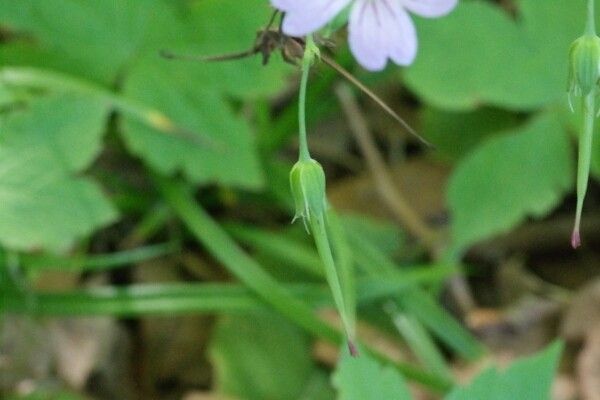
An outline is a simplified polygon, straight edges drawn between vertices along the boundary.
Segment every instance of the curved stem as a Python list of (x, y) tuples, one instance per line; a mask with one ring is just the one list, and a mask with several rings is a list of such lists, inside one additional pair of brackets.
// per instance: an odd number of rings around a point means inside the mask
[(580, 226), (583, 204), (587, 189), (591, 159), (593, 133), (594, 129), (595, 107), (595, 95), (593, 91), (584, 97), (584, 128), (579, 141), (579, 154), (577, 180), (577, 205), (575, 222), (571, 242), (574, 249), (580, 246)]
[(310, 154), (308, 148), (306, 122), (306, 96), (309, 73), (313, 57), (313, 55), (309, 45), (311, 40), (309, 35), (307, 38), (307, 44), (302, 63), (302, 75), (300, 84), (299, 97), (298, 117), (299, 119), (299, 159), (302, 161), (306, 161), (310, 159)]
[(347, 338), (350, 352), (353, 356), (357, 355), (355, 343), (355, 333), (354, 318), (347, 306), (347, 301), (344, 294), (340, 280), (338, 270), (335, 263), (326, 229), (326, 223), (324, 214), (314, 215), (310, 216), (310, 226), (317, 249), (324, 266), (326, 278), (332, 293), (336, 306), (339, 311)]
[(594, 6), (595, 0), (588, 0), (588, 10), (587, 19), (586, 30), (586, 34), (595, 36), (596, 34), (595, 23), (595, 13)]

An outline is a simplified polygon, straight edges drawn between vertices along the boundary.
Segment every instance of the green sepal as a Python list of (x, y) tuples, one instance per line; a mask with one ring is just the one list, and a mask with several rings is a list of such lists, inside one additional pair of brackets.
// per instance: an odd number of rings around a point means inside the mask
[(600, 38), (595, 35), (585, 34), (573, 42), (570, 48), (569, 81), (569, 91), (570, 95), (581, 96), (586, 96), (595, 89), (600, 77)]
[(322, 166), (315, 159), (299, 160), (293, 167), (290, 173), (290, 185), (295, 205), (295, 212), (294, 221), (301, 217), (308, 231), (307, 225), (310, 221), (311, 216), (316, 215), (316, 216), (323, 215), (327, 209), (326, 194), (326, 181), (324, 172)]

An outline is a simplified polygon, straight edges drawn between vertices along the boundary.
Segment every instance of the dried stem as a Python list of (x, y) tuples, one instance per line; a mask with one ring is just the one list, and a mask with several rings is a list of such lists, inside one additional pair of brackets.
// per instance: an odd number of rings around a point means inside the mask
[(438, 250), (438, 235), (436, 231), (429, 227), (411, 206), (395, 184), (386, 166), (382, 156), (377, 149), (364, 117), (352, 93), (346, 84), (341, 84), (336, 87), (335, 91), (344, 112), (350, 125), (350, 129), (356, 139), (374, 179), (377, 191), (386, 205), (403, 226), (414, 236), (425, 245), (432, 254), (436, 254)]

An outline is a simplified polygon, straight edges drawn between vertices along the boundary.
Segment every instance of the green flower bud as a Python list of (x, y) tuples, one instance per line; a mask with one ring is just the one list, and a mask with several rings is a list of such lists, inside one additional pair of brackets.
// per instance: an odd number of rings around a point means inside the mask
[(600, 77), (600, 38), (595, 35), (585, 34), (572, 43), (569, 56), (570, 61), (569, 70), (569, 94), (577, 96), (585, 96), (595, 89)]
[(290, 173), (290, 185), (295, 204), (296, 209), (294, 221), (298, 218), (302, 218), (307, 231), (311, 216), (323, 215), (326, 210), (325, 175), (322, 167), (318, 162), (313, 159), (308, 160), (299, 160), (293, 167)]

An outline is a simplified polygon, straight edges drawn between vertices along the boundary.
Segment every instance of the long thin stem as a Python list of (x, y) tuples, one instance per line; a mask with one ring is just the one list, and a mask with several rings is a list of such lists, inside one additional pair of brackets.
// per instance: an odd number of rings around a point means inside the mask
[(332, 252), (326, 229), (325, 215), (321, 214), (311, 216), (310, 224), (314, 240), (325, 270), (325, 274), (331, 290), (335, 302), (340, 314), (346, 335), (348, 339), (348, 346), (352, 355), (357, 355), (355, 340), (355, 334), (354, 319), (350, 314), (344, 294)]
[(308, 161), (310, 158), (310, 154), (308, 148), (306, 121), (306, 97), (307, 87), (310, 69), (314, 55), (313, 55), (309, 45), (310, 35), (307, 39), (307, 44), (302, 63), (302, 74), (299, 91), (299, 104), (298, 108), (299, 130), (299, 160), (304, 161)]
[(588, 0), (588, 11), (586, 27), (586, 34), (595, 36), (596, 34), (595, 23), (595, 9), (594, 11), (595, 0)]
[[(196, 202), (194, 198), (184, 185), (173, 182), (161, 177), (156, 177), (156, 182), (167, 201), (198, 240), (205, 246), (206, 250), (218, 260), (249, 289), (264, 301), (285, 316), (314, 335), (336, 345), (340, 345), (343, 339), (340, 332), (319, 319), (314, 313), (310, 306), (295, 297), (268, 274), (263, 269), (254, 259), (250, 258)], [(406, 364), (394, 363), (395, 367), (403, 373), (407, 378), (415, 380), (431, 388), (443, 391), (448, 390), (450, 383), (444, 378), (424, 372), (417, 368)], [(374, 349), (367, 346), (366, 350), (384, 361), (384, 356)]]
[(577, 205), (575, 223), (572, 235), (571, 242), (573, 248), (579, 247), (581, 242), (580, 235), (580, 226), (583, 204), (587, 190), (591, 157), (594, 126), (595, 110), (595, 93), (593, 91), (584, 97), (584, 128), (579, 141), (579, 154), (577, 180)]

